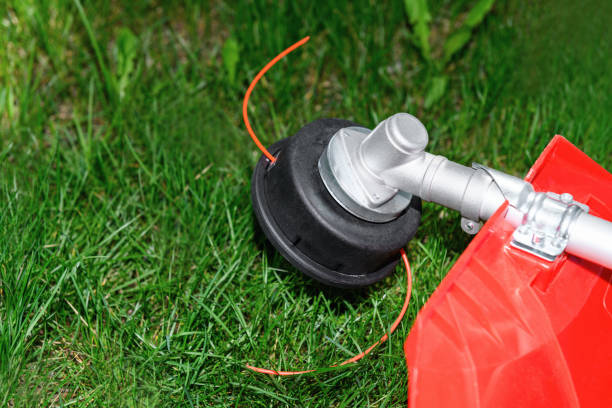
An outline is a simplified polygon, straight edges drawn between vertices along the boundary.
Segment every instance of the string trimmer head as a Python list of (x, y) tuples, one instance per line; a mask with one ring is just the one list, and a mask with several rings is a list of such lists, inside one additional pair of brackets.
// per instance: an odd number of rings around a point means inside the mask
[(335, 119), (320, 119), (305, 126), (293, 136), (271, 146), (269, 150), (276, 158), (274, 164), (263, 155), (254, 170), (252, 182), (252, 198), (254, 210), (262, 230), (273, 245), (290, 263), (309, 276), (329, 285), (347, 288), (366, 286), (384, 278), (392, 272), (399, 259), (399, 251), (414, 235), (420, 222), (421, 202), (417, 196), (407, 200), (407, 204), (394, 219), (384, 223), (377, 223), (361, 219), (346, 211), (330, 193), (324, 184), (319, 172), (319, 161), (331, 139), (340, 129), (357, 127), (350, 121)]

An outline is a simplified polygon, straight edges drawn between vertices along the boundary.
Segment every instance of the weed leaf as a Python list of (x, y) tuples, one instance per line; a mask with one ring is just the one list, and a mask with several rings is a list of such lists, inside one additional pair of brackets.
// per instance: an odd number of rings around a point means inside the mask
[(405, 0), (405, 8), (411, 25), (412, 25), (415, 38), (415, 44), (419, 49), (426, 60), (430, 60), (430, 53), (429, 36), (430, 32), (429, 27), (429, 23), (431, 20), (431, 15), (428, 9), (427, 0)]
[(447, 38), (443, 47), (444, 55), (443, 63), (445, 64), (449, 62), (453, 56), (465, 46), (471, 37), (473, 28), (480, 24), (484, 18), (491, 9), (494, 3), (494, 0), (479, 0), (470, 11), (461, 27)]
[(125, 91), (130, 81), (130, 77), (134, 70), (135, 66), (135, 62), (139, 47), (139, 39), (127, 28), (121, 28), (116, 41), (115, 50), (117, 66), (116, 67), (116, 76), (119, 98), (123, 99), (125, 95)]
[(222, 57), (225, 68), (228, 76), (228, 80), (231, 85), (234, 85), (235, 83), (236, 68), (239, 61), (239, 46), (237, 40), (233, 37), (229, 37), (225, 42), (222, 51)]
[(448, 77), (445, 75), (442, 75), (434, 77), (428, 90), (425, 98), (424, 105), (425, 108), (429, 108), (440, 99), (444, 94), (446, 90), (448, 81)]
[(427, 0), (405, 0), (405, 7), (411, 24), (416, 24), (420, 22), (427, 23), (431, 22), (431, 15), (428, 9)]
[(444, 44), (443, 48), (444, 54), (444, 63), (446, 64), (451, 59), (453, 55), (465, 46), (469, 40), (472, 34), (471, 29), (464, 27), (453, 33), (449, 36)]
[(484, 18), (488, 13), (494, 4), (494, 0), (479, 0), (476, 4), (470, 11), (464, 23), (465, 27), (473, 28), (480, 24)]

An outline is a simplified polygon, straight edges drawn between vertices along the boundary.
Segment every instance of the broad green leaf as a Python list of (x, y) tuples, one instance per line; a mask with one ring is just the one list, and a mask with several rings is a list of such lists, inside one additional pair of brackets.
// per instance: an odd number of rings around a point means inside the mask
[(2, 87), (0, 91), (0, 114), (6, 111), (8, 119), (12, 119), (13, 115), (13, 105), (14, 101), (12, 89), (9, 85), (6, 87)]
[(411, 25), (412, 25), (415, 38), (415, 44), (420, 50), (424, 58), (428, 60), (430, 59), (430, 55), (429, 36), (430, 32), (429, 27), (429, 23), (431, 20), (431, 15), (428, 9), (427, 0), (405, 0), (405, 8)]
[(0, 87), (0, 114), (2, 114), (4, 112), (6, 104), (8, 97), (8, 87)]
[(442, 75), (433, 78), (430, 85), (425, 98), (424, 105), (425, 108), (429, 108), (439, 100), (445, 94), (447, 86), (448, 80), (448, 76)]
[(6, 106), (7, 106), (7, 111), (9, 119), (13, 117), (14, 115), (14, 93), (12, 88), (9, 88), (8, 90)]
[(134, 60), (138, 52), (139, 41), (129, 28), (120, 28), (116, 41), (117, 63), (117, 76), (129, 75), (134, 70)]
[(470, 11), (466, 19), (461, 27), (447, 38), (443, 47), (444, 53), (444, 62), (445, 64), (459, 51), (466, 45), (471, 37), (473, 28), (480, 24), (486, 15), (492, 8), (494, 0), (479, 0)]
[(470, 11), (463, 25), (466, 27), (473, 28), (482, 22), (482, 21), (491, 9), (493, 5), (495, 0), (479, 0)]
[(237, 40), (233, 37), (231, 37), (226, 40), (222, 50), (222, 57), (225, 68), (227, 72), (229, 82), (232, 86), (235, 82), (236, 69), (239, 59), (239, 46)]
[(419, 23), (428, 23), (431, 21), (431, 17), (430, 13), (428, 9), (427, 0), (405, 0), (405, 7), (409, 18), (409, 22), (413, 25)]
[(430, 54), (429, 35), (430, 31), (428, 25), (423, 23), (418, 23), (413, 27), (416, 38), (417, 44), (423, 56), (426, 60), (430, 60)]
[(120, 29), (117, 38), (115, 47), (116, 59), (117, 63), (115, 75), (117, 80), (117, 85), (120, 100), (125, 96), (125, 91), (128, 86), (135, 68), (135, 60), (137, 56), (139, 48), (139, 39), (126, 27)]
[(453, 55), (465, 46), (469, 40), (472, 34), (471, 29), (464, 27), (453, 33), (449, 36), (444, 44), (443, 48), (444, 52), (444, 63), (447, 63), (451, 59)]

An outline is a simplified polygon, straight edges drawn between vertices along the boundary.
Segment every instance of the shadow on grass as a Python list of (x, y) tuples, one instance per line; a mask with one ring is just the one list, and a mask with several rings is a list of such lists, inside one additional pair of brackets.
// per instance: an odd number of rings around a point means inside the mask
[(296, 297), (302, 293), (306, 294), (309, 299), (309, 303), (322, 292), (326, 299), (331, 301), (330, 308), (339, 315), (348, 312), (346, 301), (356, 308), (363, 303), (367, 303), (370, 292), (375, 291), (377, 286), (385, 283), (378, 283), (368, 287), (352, 289), (345, 289), (328, 286), (321, 283), (305, 275), (286, 260), (267, 239), (257, 220), (253, 217), (252, 224), (253, 222), (254, 236), (253, 243), (256, 248), (263, 253), (266, 258), (275, 269), (283, 272), (284, 282), (288, 290)]

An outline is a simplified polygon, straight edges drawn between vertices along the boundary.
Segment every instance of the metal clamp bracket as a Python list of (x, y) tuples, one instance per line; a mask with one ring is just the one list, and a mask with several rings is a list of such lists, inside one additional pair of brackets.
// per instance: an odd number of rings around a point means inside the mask
[(569, 229), (580, 214), (589, 212), (589, 207), (582, 203), (575, 201), (570, 193), (558, 194), (549, 192), (545, 193), (537, 193), (533, 192), (521, 206), (524, 215), (522, 223), (513, 234), (511, 245), (525, 251), (552, 262), (564, 251), (569, 241)]

